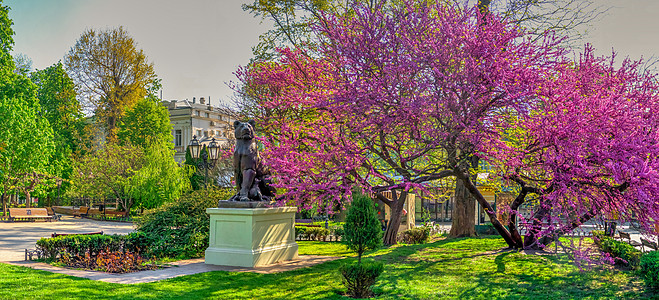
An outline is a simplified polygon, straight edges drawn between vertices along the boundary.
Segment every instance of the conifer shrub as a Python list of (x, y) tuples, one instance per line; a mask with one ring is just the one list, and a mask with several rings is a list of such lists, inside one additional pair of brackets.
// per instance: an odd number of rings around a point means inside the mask
[(379, 248), (382, 244), (382, 231), (372, 199), (360, 193), (354, 193), (352, 202), (347, 212), (344, 230), (343, 241), (349, 249), (355, 251), (358, 256), (358, 260), (356, 264), (344, 264), (339, 270), (343, 277), (343, 282), (347, 289), (347, 294), (352, 297), (363, 298), (372, 296), (372, 287), (381, 273), (383, 272), (384, 267), (382, 262), (369, 261), (362, 264), (362, 256), (365, 251)]

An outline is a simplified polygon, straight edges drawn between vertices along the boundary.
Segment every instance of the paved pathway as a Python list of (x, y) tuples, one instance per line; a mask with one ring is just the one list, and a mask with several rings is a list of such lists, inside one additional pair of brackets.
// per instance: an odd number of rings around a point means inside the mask
[(106, 234), (125, 234), (133, 231), (133, 224), (125, 222), (114, 222), (75, 218), (64, 215), (60, 221), (46, 222), (42, 221), (30, 222), (16, 222), (0, 221), (0, 262), (25, 260), (25, 249), (35, 249), (37, 241), (43, 237), (50, 237), (52, 233), (82, 233), (103, 231)]

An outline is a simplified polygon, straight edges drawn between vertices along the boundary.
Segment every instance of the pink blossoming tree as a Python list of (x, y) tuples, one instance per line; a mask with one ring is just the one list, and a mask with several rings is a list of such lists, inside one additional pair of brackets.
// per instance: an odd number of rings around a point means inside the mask
[[(281, 50), (281, 61), (256, 64), (237, 73), (241, 81), (250, 86), (266, 113), (262, 124), (277, 133), (264, 137), (264, 154), (276, 177), (283, 199), (308, 207), (313, 203), (329, 211), (348, 199), (351, 189), (357, 187), (372, 192), (391, 209), (391, 219), (384, 238), (386, 244), (395, 244), (405, 199), (412, 190), (424, 190), (432, 180), (451, 177), (459, 179), (482, 206), (496, 229), (511, 247), (543, 247), (557, 231), (566, 232), (598, 214), (618, 211), (622, 218), (631, 218), (633, 211), (648, 229), (659, 208), (652, 198), (656, 193), (656, 103), (652, 77), (634, 72), (636, 66), (629, 62), (617, 69), (592, 55), (589, 49), (577, 64), (566, 60), (557, 40), (550, 37), (538, 42), (529, 40), (517, 29), (501, 22), (493, 14), (483, 23), (477, 10), (439, 3), (432, 4), (403, 1), (402, 5), (372, 9), (357, 4), (349, 16), (326, 16), (314, 29), (321, 40), (321, 58), (309, 58), (299, 51)], [(474, 156), (495, 167), (500, 180), (519, 185), (517, 198), (511, 205), (511, 222), (504, 224), (497, 218), (493, 209), (480, 193), (472, 180)], [(520, 222), (529, 228), (524, 242), (514, 222), (517, 210), (530, 194), (536, 194), (539, 201), (534, 217)], [(392, 191), (393, 199), (384, 197), (386, 191)]]

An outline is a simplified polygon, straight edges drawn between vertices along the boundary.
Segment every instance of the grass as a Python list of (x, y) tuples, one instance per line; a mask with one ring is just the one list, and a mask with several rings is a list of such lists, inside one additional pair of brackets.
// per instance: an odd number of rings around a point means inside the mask
[[(568, 261), (549, 256), (529, 255), (501, 250), (506, 244), (499, 238), (447, 239), (421, 245), (402, 245), (369, 252), (366, 256), (385, 262), (385, 271), (375, 287), (376, 298), (385, 299), (644, 299), (658, 296), (645, 290), (641, 281), (630, 272), (601, 268), (589, 271), (581, 271)], [(4, 264), (0, 264), (0, 299), (107, 299), (196, 299), (200, 298), (235, 299), (341, 299), (344, 291), (337, 269), (341, 263), (354, 261), (353, 254), (345, 250), (344, 246), (338, 243), (304, 241), (299, 243), (299, 254), (343, 256), (347, 258), (303, 269), (275, 274), (234, 273), (218, 271), (180, 277), (152, 283), (129, 285), (105, 283)]]

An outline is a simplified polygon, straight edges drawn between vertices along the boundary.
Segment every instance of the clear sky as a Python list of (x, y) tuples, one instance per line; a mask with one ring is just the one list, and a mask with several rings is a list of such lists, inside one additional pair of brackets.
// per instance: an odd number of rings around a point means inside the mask
[[(104, 29), (123, 25), (138, 43), (155, 66), (155, 71), (163, 82), (163, 99), (189, 99), (210, 96), (213, 104), (217, 104), (218, 99), (228, 100), (233, 93), (225, 83), (236, 79), (233, 73), (239, 65), (246, 65), (252, 55), (251, 47), (257, 44), (259, 35), (272, 27), (270, 22), (261, 24), (261, 20), (243, 11), (240, 6), (247, 0), (5, 0), (4, 4), (11, 7), (9, 14), (14, 21), (15, 41), (14, 53), (23, 53), (32, 59), (34, 68), (43, 69), (61, 60), (86, 28)], [(597, 21), (593, 23), (585, 40), (591, 42), (601, 54), (610, 54), (612, 47), (622, 57), (629, 56), (633, 58), (659, 56), (659, 0), (595, 0), (600, 5), (612, 8)]]

